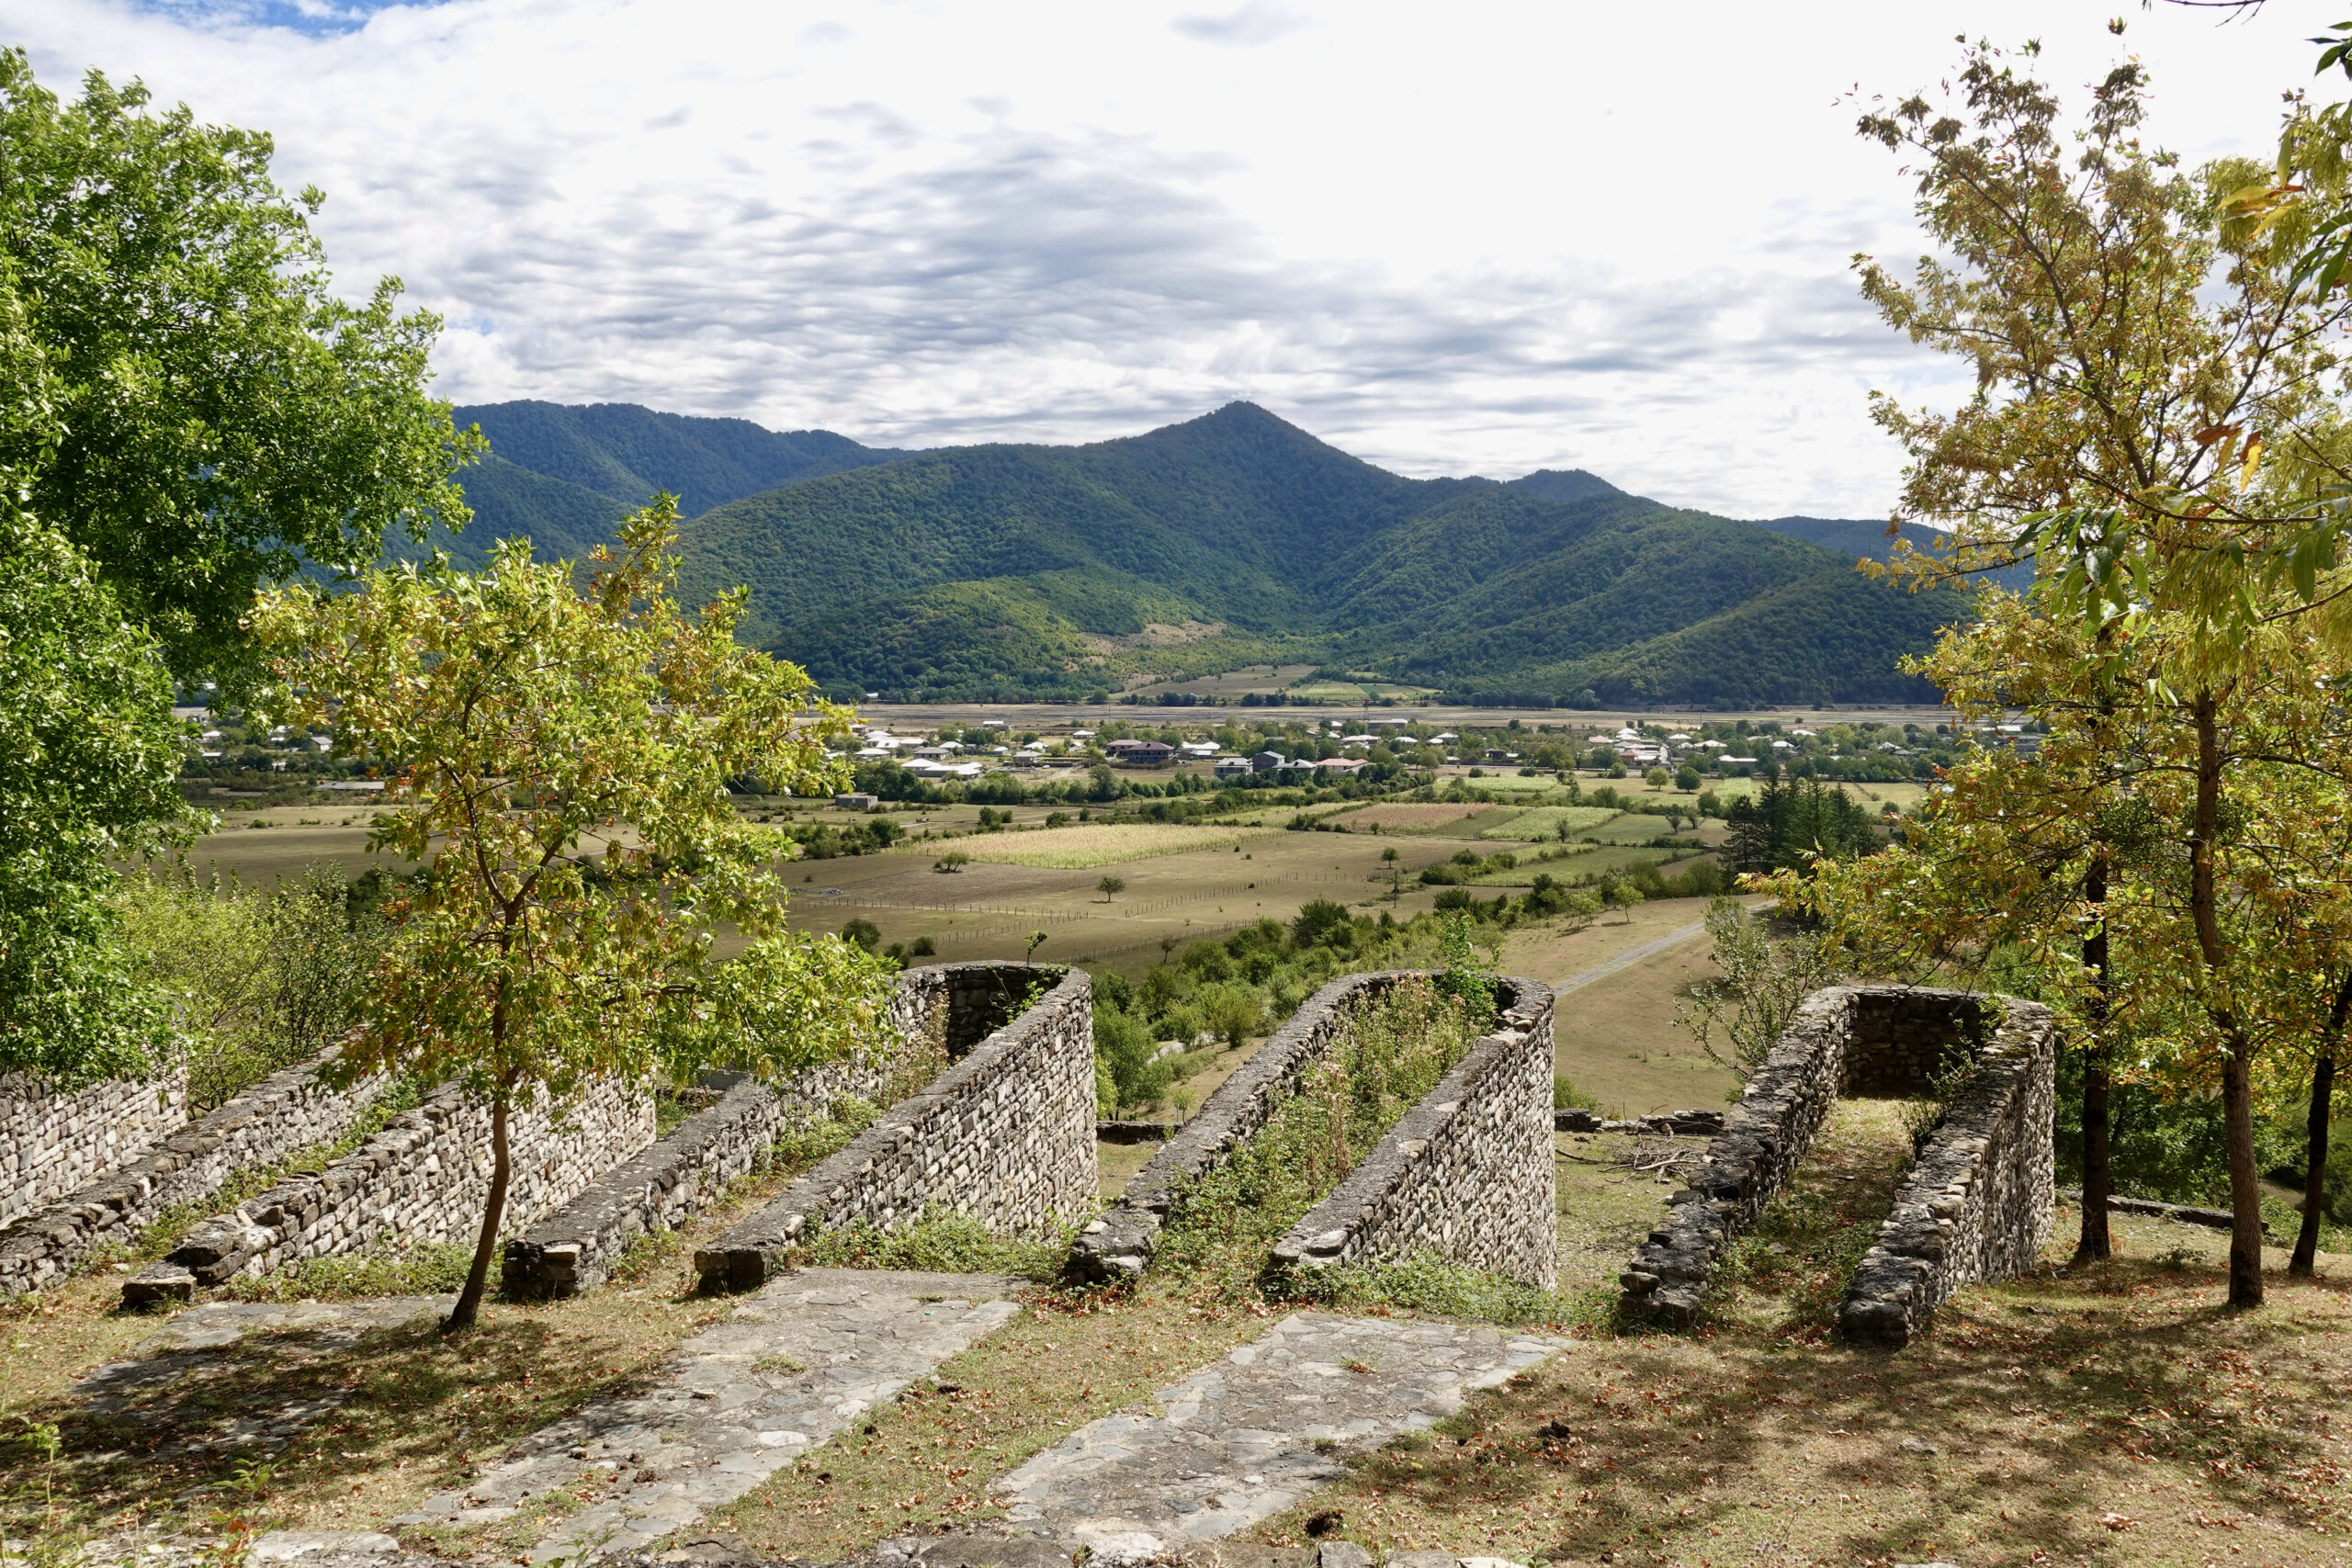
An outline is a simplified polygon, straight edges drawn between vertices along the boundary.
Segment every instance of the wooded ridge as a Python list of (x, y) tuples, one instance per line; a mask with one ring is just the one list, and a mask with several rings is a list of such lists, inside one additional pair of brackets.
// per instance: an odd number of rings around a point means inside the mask
[(1903, 592), (1854, 571), (1856, 555), (1885, 556), (1883, 524), (1800, 518), (1752, 524), (1659, 504), (1580, 470), (1544, 470), (1515, 480), (1405, 479), (1350, 456), (1248, 402), (1133, 437), (1082, 446), (990, 445), (909, 453), (865, 447), (829, 432), (771, 433), (741, 421), (690, 419), (620, 404), (574, 408), (532, 402), (459, 409), (491, 438), (492, 457), (464, 475), (477, 520), (451, 551), (471, 561), (499, 537), (528, 534), (546, 554), (582, 555), (631, 504), (659, 487), (682, 496), (684, 590), (701, 596), (741, 583), (752, 591), (745, 637), (803, 662), (831, 689), (959, 700), (1082, 695), (1150, 674), (1206, 675), (1256, 662), (1336, 664), (1472, 699), (1702, 703), (1934, 700), (1894, 664), (1965, 613), (1958, 594)]

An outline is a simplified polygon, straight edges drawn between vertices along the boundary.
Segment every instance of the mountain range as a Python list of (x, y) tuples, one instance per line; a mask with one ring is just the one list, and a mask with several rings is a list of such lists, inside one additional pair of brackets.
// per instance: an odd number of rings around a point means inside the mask
[(741, 583), (752, 590), (746, 639), (806, 664), (828, 689), (943, 701), (1080, 696), (1152, 676), (1204, 676), (1252, 664), (1308, 664), (1432, 687), (1464, 701), (1738, 705), (1804, 701), (1934, 701), (1932, 690), (1894, 665), (1968, 611), (1962, 594), (1894, 589), (1855, 570), (1856, 557), (1883, 558), (1890, 544), (1883, 523), (1793, 517), (1755, 524), (1662, 505), (1581, 470), (1543, 470), (1516, 479), (1406, 479), (1358, 459), (1248, 402), (1136, 436), (1077, 446), (997, 444), (910, 452), (868, 447), (826, 431), (775, 433), (742, 421), (698, 419), (625, 406), (515, 402), (458, 409), (489, 437), (492, 456), (462, 476), (476, 521), (447, 546), (460, 562), (479, 562), (492, 540), (521, 533), (545, 556), (578, 557), (657, 489), (681, 497), (682, 589), (697, 598)]

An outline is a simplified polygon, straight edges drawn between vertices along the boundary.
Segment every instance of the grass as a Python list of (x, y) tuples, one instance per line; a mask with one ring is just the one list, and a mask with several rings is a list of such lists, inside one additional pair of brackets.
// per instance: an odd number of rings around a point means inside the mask
[(977, 862), (1077, 871), (1189, 852), (1225, 850), (1262, 836), (1262, 830), (1156, 824), (1085, 824), (1019, 834), (980, 835), (956, 840), (956, 847)]
[[(1608, 822), (1621, 815), (1615, 808), (1577, 806), (1546, 806), (1521, 813), (1504, 822), (1482, 829), (1480, 837), (1487, 839), (1519, 839), (1532, 841), (1557, 838), (1564, 828), (1569, 833), (1589, 830)], [(1647, 818), (1645, 821), (1663, 821)]]
[(932, 1380), (870, 1415), (865, 1427), (810, 1454), (711, 1518), (711, 1526), (736, 1535), (762, 1557), (840, 1561), (899, 1531), (1001, 1519), (1004, 1509), (988, 1499), (988, 1483), (1095, 1418), (1125, 1409), (1148, 1408), (1152, 1393), (1264, 1332), (1276, 1316), (1260, 1303), (1230, 1303), (1163, 1280), (1126, 1292), (1035, 1295), (1028, 1311), (988, 1339), (944, 1363)]

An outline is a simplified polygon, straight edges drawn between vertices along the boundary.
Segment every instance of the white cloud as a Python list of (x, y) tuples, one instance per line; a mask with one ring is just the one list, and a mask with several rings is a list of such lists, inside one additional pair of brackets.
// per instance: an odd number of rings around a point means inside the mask
[(1224, 15), (1187, 14), (1177, 16), (1170, 25), (1181, 35), (1201, 41), (1234, 47), (1252, 47), (1275, 40), (1311, 25), (1311, 19), (1288, 6), (1271, 0), (1250, 0), (1232, 12)]
[[(334, 0), (0, 0), (0, 18), (60, 88), (94, 63), (218, 119), (274, 130), (283, 183), (329, 190), (322, 231), (347, 288), (391, 272), (450, 322), (435, 361), (447, 396), (607, 400), (833, 429), (879, 444), (1102, 439), (1249, 397), (1363, 457), (1417, 474), (1581, 466), (1659, 498), (1744, 514), (1873, 514), (1892, 498), (1901, 458), (1866, 421), (1867, 390), (1957, 396), (1951, 369), (1883, 330), (1852, 290), (1849, 255), (1914, 252), (1906, 187), (1884, 154), (1857, 142), (1849, 85), (1905, 93), (1950, 66), (1954, 31), (2050, 39), (2044, 67), (2062, 86), (2091, 79), (2116, 45), (2090, 13), (2061, 21), (2027, 4), (1816, 6), (1803, 28), (1755, 28), (1750, 9), (1354, 4), (1315, 17), (1261, 0), (1225, 11), (1051, 0), (989, 6), (904, 0), (779, 7), (729, 0), (467, 0), (394, 6)], [(2279, 89), (2308, 74), (2307, 28), (2266, 15), (2232, 27), (2162, 6), (2131, 24), (2157, 76), (2156, 137), (2194, 155), (2260, 148)]]

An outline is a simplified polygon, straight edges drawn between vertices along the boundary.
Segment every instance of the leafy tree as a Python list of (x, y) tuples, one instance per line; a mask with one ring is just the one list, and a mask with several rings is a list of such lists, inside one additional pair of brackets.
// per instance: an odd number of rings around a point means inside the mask
[(325, 197), (313, 188), (290, 198), (271, 181), (267, 134), (198, 123), (187, 107), (153, 113), (143, 86), (117, 87), (94, 71), (71, 104), (39, 85), (22, 50), (0, 51), (0, 248), (23, 306), (23, 326), (47, 367), (55, 427), (0, 433), (0, 464), (26, 481), (28, 506), (88, 558), (130, 618), (158, 638), (179, 675), (235, 677), (249, 668), (250, 648), (240, 626), (257, 587), (310, 563), (351, 571), (371, 565), (394, 526), (421, 536), (434, 518), (461, 525), (468, 515), (451, 473), (480, 447), (424, 390), (436, 317), (398, 311), (398, 281), (379, 282), (365, 304), (347, 304), (333, 291), (322, 246), (308, 226)]
[(842, 941), (854, 945), (868, 953), (875, 953), (880, 946), (880, 930), (875, 922), (862, 918), (854, 918), (844, 923), (840, 934)]
[(1097, 890), (1102, 893), (1106, 903), (1113, 901), (1119, 893), (1125, 891), (1126, 885), (1123, 879), (1114, 874), (1104, 874), (1096, 885)]
[(1671, 781), (1671, 776), (1664, 767), (1653, 767), (1645, 773), (1645, 783), (1653, 788), (1666, 788)]
[(1687, 794), (1696, 793), (1700, 789), (1702, 779), (1701, 773), (1694, 765), (1685, 761), (1674, 774), (1674, 786)]
[(140, 983), (133, 959), (122, 950), (111, 861), (162, 846), (186, 808), (175, 783), (183, 746), (169, 716), (170, 681), (155, 644), (124, 612), (85, 554), (0, 496), (0, 1071), (28, 1071), (62, 1088), (105, 1077), (140, 1077), (157, 1069), (173, 1046), (167, 1002)]
[[(679, 1081), (712, 1062), (777, 1077), (849, 1050), (876, 1027), (888, 972), (851, 942), (790, 932), (774, 863), (786, 840), (736, 811), (727, 781), (751, 775), (794, 794), (832, 789), (842, 772), (822, 743), (845, 730), (846, 713), (817, 699), (806, 672), (734, 645), (741, 595), (721, 595), (695, 618), (670, 598), (674, 506), (666, 497), (622, 525), (618, 551), (600, 550), (583, 594), (568, 562), (534, 563), (526, 542), (507, 541), (479, 578), (436, 567), (369, 570), (351, 594), (289, 587), (266, 595), (254, 617), (280, 687), (272, 701), (287, 717), (334, 727), (339, 750), (395, 772), (399, 801), (369, 840), (424, 866), (421, 886), (384, 906), (390, 929), (344, 1070), (400, 1069), (433, 1082), (457, 1078), (490, 1111), (493, 1170), (472, 1268), (447, 1327), (475, 1321), (500, 1227), (511, 1171), (509, 1114), (547, 1096), (559, 1104), (595, 1077)], [(710, 924), (729, 920), (750, 943), (732, 963), (716, 961)]]
[[(2230, 1302), (2260, 1302), (2260, 1191), (2251, 1128), (2257, 1027), (2230, 882), (2239, 824), (2234, 773), (2274, 766), (2238, 739), (2277, 723), (2307, 740), (2274, 688), (2289, 620), (2308, 614), (2326, 645), (2342, 644), (2352, 607), (2338, 564), (2351, 481), (2345, 424), (2329, 397), (2347, 302), (2302, 289), (2296, 269), (2307, 243), (2340, 214), (2342, 191), (2284, 207), (2269, 200), (2263, 169), (2228, 159), (2191, 175), (2139, 140), (2146, 82), (2136, 62), (2120, 65), (2098, 86), (2079, 128), (2062, 126), (2057, 99), (2029, 73), (1979, 46), (1955, 79), (1964, 104), (1945, 113), (1918, 96), (1862, 118), (1861, 132), (1914, 161), (1920, 216), (1949, 261), (1925, 260), (1907, 284), (1865, 258), (1862, 288), (1892, 325), (1973, 364), (1979, 393), (1951, 412), (1911, 412), (1881, 397), (1876, 415), (1913, 455), (1898, 518), (1955, 525), (1950, 558), (1903, 563), (1925, 578), (2033, 557), (2032, 611), (2075, 628), (2069, 636), (2108, 698), (2135, 712), (2131, 750), (2163, 761), (2135, 774), (2178, 849), (2177, 900), (2148, 899), (2177, 918), (2162, 927), (2168, 993), (2193, 998), (2217, 1060), (2233, 1200)], [(2306, 685), (2301, 708), (2324, 706)]]
[(1711, 956), (1723, 976), (1690, 988), (1690, 1001), (1677, 1001), (1675, 1022), (1690, 1033), (1707, 1055), (1745, 1080), (1762, 1064), (1804, 998), (1833, 981), (1835, 971), (1824, 944), (1802, 934), (1778, 939), (1735, 898), (1711, 898), (1704, 923), (1712, 942)]

